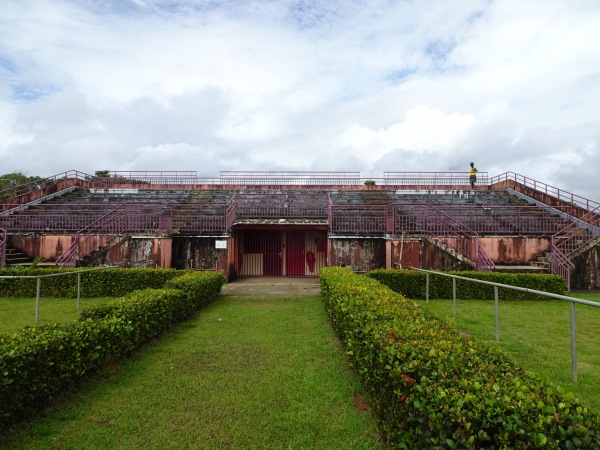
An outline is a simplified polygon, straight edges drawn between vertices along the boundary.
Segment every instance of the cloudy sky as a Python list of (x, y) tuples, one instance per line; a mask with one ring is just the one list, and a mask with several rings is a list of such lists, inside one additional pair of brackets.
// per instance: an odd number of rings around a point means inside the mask
[(196, 170), (199, 176), (216, 176), (223, 170), (360, 171), (363, 177), (382, 177), (384, 171), (467, 171), (470, 160), (492, 176), (512, 171), (600, 201), (600, 1), (594, 0), (4, 0), (0, 9), (0, 174), (20, 171), (30, 175), (48, 176), (74, 169), (89, 173), (99, 170)]

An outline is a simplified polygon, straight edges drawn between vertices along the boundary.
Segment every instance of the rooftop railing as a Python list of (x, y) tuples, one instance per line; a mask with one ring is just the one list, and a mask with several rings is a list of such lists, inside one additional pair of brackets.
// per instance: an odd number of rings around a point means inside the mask
[[(469, 172), (384, 172), (383, 183), (386, 186), (391, 186), (432, 189), (439, 188), (461, 188), (466, 187), (470, 188)], [(489, 185), (489, 178), (487, 172), (478, 172), (477, 177), (476, 186), (480, 187)]]

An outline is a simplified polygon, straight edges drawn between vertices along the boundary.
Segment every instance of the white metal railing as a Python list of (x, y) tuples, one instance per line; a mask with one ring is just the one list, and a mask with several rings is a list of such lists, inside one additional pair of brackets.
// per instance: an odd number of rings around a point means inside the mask
[(429, 274), (452, 278), (453, 282), (453, 291), (452, 295), (453, 307), (453, 316), (456, 316), (456, 279), (477, 283), (494, 286), (495, 317), (495, 327), (496, 341), (499, 341), (499, 309), (498, 288), (500, 287), (544, 296), (561, 300), (565, 300), (570, 302), (570, 321), (571, 343), (572, 375), (573, 382), (577, 385), (577, 362), (576, 339), (575, 303), (595, 307), (600, 307), (600, 303), (590, 301), (562, 295), (556, 294), (515, 286), (492, 282), (470, 278), (434, 271), (416, 268), (410, 269), (426, 273), (426, 303), (429, 304)]
[(77, 290), (76, 307), (78, 311), (80, 308), (81, 276), (82, 273), (120, 267), (118, 266), (104, 266), (85, 270), (80, 270), (68, 272), (40, 275), (26, 275), (4, 276), (0, 276), (0, 279), (36, 279), (36, 294), (35, 317), (35, 323), (39, 320), (40, 299), (41, 285), (41, 279), (44, 278), (77, 274), (78, 278), (77, 283)]

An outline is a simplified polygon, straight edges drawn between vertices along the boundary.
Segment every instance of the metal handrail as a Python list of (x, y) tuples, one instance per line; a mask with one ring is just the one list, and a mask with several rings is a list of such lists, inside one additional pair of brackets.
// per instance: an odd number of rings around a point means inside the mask
[(92, 179), (91, 175), (75, 170), (70, 170), (65, 172), (48, 177), (42, 178), (20, 185), (11, 187), (0, 191), (0, 199), (16, 197), (41, 189), (47, 186), (56, 184), (59, 180), (74, 179), (88, 181)]
[(511, 181), (532, 189), (578, 207), (588, 210), (596, 209), (600, 207), (600, 203), (547, 184), (518, 174), (513, 172), (506, 172), (506, 173), (495, 176), (490, 179), (490, 185), (494, 185), (502, 182)]
[[(570, 290), (570, 276), (572, 271), (575, 267), (571, 260), (583, 248), (593, 241), (597, 239), (600, 234), (600, 205), (598, 207), (589, 212), (580, 219), (575, 220), (570, 224), (553, 235), (551, 241), (551, 269), (552, 273), (566, 277), (568, 290)], [(587, 226), (581, 226), (582, 223)]]
[[(408, 207), (403, 211), (405, 217), (416, 219), (418, 232), (440, 239), (447, 245), (456, 251), (472, 260), (478, 269), (483, 270), (493, 270), (495, 266), (492, 260), (481, 245), (480, 235), (476, 232), (461, 222), (450, 216), (440, 209), (435, 206), (428, 203), (421, 202), (419, 203), (393, 203), (391, 208), (394, 208), (394, 224), (398, 213), (400, 212), (400, 207)], [(437, 215), (423, 214), (431, 211), (435, 212)], [(432, 231), (432, 226), (435, 228), (435, 232)], [(397, 231), (394, 226), (394, 234)]]
[(82, 273), (119, 267), (120, 266), (105, 266), (82, 270), (40, 275), (22, 275), (0, 276), (0, 279), (36, 279), (37, 284), (36, 289), (35, 323), (39, 320), (40, 299), (41, 285), (41, 279), (44, 278), (77, 274), (78, 278), (77, 285), (77, 296), (76, 307), (78, 311), (80, 308), (81, 286), (81, 275)]
[(360, 179), (360, 172), (354, 171), (270, 171), (220, 171), (220, 179), (234, 179), (238, 178), (245, 179), (250, 179), (254, 178), (263, 179), (267, 178), (276, 179), (288, 179), (292, 178), (309, 179), (324, 179), (328, 178), (339, 179)]
[[(81, 238), (93, 239), (97, 234), (114, 235), (133, 230), (131, 226), (124, 226), (117, 219), (125, 217), (128, 224), (132, 215), (128, 208), (133, 207), (147, 207), (151, 204), (159, 205), (163, 207), (170, 208), (169, 204), (162, 202), (151, 202), (147, 203), (127, 202), (118, 206), (81, 230), (76, 233), (71, 244), (56, 260), (57, 265), (63, 267), (75, 267), (77, 256), (82, 243)], [(171, 219), (170, 215), (154, 214), (153, 217), (158, 216), (159, 220), (153, 222), (156, 230), (171, 228)], [(91, 251), (97, 250), (101, 245), (96, 241)], [(166, 217), (170, 220), (161, 220)], [(112, 230), (107, 227), (113, 226)], [(151, 228), (145, 227), (146, 231)], [(107, 230), (111, 232), (106, 233)]]
[(5, 229), (0, 228), (0, 268), (5, 266), (6, 262), (6, 255), (7, 237), (7, 233)]
[(498, 287), (515, 290), (562, 300), (566, 300), (570, 302), (571, 345), (572, 353), (572, 378), (574, 383), (577, 384), (577, 363), (576, 340), (575, 303), (595, 307), (600, 307), (600, 303), (579, 299), (572, 297), (540, 291), (532, 289), (498, 283), (459, 276), (436, 271), (432, 271), (418, 268), (410, 268), (413, 270), (426, 273), (426, 303), (429, 303), (429, 274), (448, 277), (453, 279), (453, 315), (456, 316), (457, 309), (456, 306), (456, 279), (464, 280), (470, 282), (490, 285), (494, 287), (496, 341), (499, 341), (499, 326)]

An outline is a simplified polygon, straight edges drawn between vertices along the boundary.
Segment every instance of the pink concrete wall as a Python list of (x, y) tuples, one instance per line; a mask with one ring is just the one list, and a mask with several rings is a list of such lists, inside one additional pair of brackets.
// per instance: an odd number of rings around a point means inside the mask
[(486, 252), (496, 264), (501, 264), (526, 265), (537, 256), (550, 251), (551, 242), (549, 237), (482, 237), (481, 242), (482, 246)]
[[(105, 254), (98, 257), (98, 263), (120, 263), (125, 262), (131, 267), (153, 267), (170, 268), (172, 256), (172, 238), (149, 237), (144, 239), (128, 239), (111, 247)], [(53, 260), (62, 254), (71, 244), (73, 236), (55, 235), (11, 235), (11, 241), (13, 246), (33, 257), (39, 256), (44, 259)], [(111, 238), (106, 236), (96, 236), (88, 239), (83, 240), (80, 249), (80, 255), (87, 255), (99, 246), (105, 245)]]
[(33, 257), (39, 257), (52, 260), (59, 256), (72, 244), (73, 235), (11, 235), (11, 242), (13, 246)]

